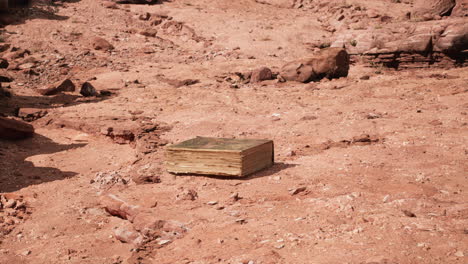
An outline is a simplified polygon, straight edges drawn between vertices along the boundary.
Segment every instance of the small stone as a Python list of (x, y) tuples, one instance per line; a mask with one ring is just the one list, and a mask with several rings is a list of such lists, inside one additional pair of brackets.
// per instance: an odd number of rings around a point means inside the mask
[(217, 205), (218, 203), (218, 201), (210, 201), (206, 204), (211, 205)]
[(290, 190), (290, 194), (292, 195), (296, 195), (302, 192), (306, 191), (307, 188), (304, 186), (302, 187), (295, 188)]
[(384, 202), (382, 203), (387, 203), (389, 201), (390, 197), (390, 195), (386, 195), (386, 197), (385, 195), (382, 201)]
[(366, 119), (377, 119), (383, 117), (379, 114), (375, 113), (370, 113), (366, 115)]
[(171, 242), (171, 240), (162, 240), (158, 242), (159, 245), (163, 245), (167, 244)]
[(157, 31), (158, 30), (150, 28), (152, 29), (145, 29), (139, 32), (139, 34), (147, 37), (156, 37), (157, 33)]
[(369, 80), (370, 78), (370, 76), (368, 75), (363, 75), (365, 76), (361, 76), (360, 79), (361, 80)]
[(266, 80), (269, 80), (273, 79), (272, 71), (269, 68), (265, 67), (261, 67), (261, 68), (254, 70), (251, 75), (250, 83), (254, 83), (259, 82)]
[(128, 223), (124, 223), (120, 226), (114, 230), (114, 235), (116, 239), (124, 243), (131, 243), (135, 245), (139, 245), (142, 244), (144, 239), (142, 235), (138, 232), (127, 222)]
[(463, 251), (457, 251), (457, 252), (453, 254), (457, 257), (464, 257), (465, 256)]
[(85, 97), (95, 96), (99, 95), (98, 93), (92, 84), (88, 82), (84, 82), (86, 83), (83, 83), (80, 92), (80, 94), (84, 96)]
[(21, 255), (23, 256), (27, 256), (31, 254), (31, 251), (30, 250), (26, 250), (22, 252)]
[(196, 191), (192, 189), (188, 189), (186, 190), (182, 190), (182, 192), (176, 195), (176, 200), (186, 200), (193, 201), (197, 199), (198, 199), (198, 195)]
[(231, 201), (235, 202), (243, 198), (241, 197), (240, 197), (238, 193), (235, 193), (231, 195), (230, 198)]
[(140, 20), (147, 21), (151, 18), (151, 14), (147, 12), (143, 14), (140, 14), (138, 17)]
[(416, 217), (416, 215), (410, 211), (406, 210), (402, 210), (403, 213), (408, 217)]
[(91, 43), (92, 47), (96, 50), (100, 50), (107, 51), (115, 49), (113, 48), (115, 47), (106, 40), (100, 37), (94, 37), (91, 41)]

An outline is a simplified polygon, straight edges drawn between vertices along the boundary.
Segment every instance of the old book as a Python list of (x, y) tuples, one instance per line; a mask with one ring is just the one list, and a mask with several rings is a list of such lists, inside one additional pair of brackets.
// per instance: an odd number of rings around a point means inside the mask
[(269, 140), (246, 139), (209, 138), (205, 137), (197, 137), (166, 148), (166, 164), (168, 172), (179, 174), (197, 174), (208, 175), (231, 176), (245, 176), (271, 166), (274, 162), (274, 150), (273, 141)]

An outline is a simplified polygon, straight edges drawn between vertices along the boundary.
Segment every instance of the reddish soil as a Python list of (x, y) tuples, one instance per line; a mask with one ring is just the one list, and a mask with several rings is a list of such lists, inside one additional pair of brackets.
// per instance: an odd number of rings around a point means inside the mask
[[(226, 77), (236, 78), (235, 72), (244, 72), (266, 66), (277, 72), (285, 62), (307, 56), (311, 51), (307, 44), (331, 36), (316, 19), (322, 14), (302, 9), (287, 9), (250, 0), (230, 1), (180, 0), (154, 5), (117, 5), (118, 9), (105, 8), (99, 0), (67, 1), (57, 8), (37, 10), (28, 18), (4, 28), (5, 41), (13, 46), (27, 49), (37, 61), (36, 76), (13, 71), (15, 79), (7, 89), (14, 94), (11, 98), (0, 98), (0, 112), (13, 115), (16, 108), (34, 107), (47, 110), (47, 115), (32, 122), (37, 132), (33, 138), (17, 141), (0, 141), (0, 193), (27, 205), (19, 211), (0, 209), (0, 263), (88, 263), (92, 264), (131, 263), (256, 263), (468, 263), (468, 116), (468, 71), (466, 67), (404, 69), (373, 68), (359, 62), (351, 64), (349, 77), (306, 84), (273, 80), (250, 84), (235, 84), (225, 81)], [(243, 179), (196, 176), (177, 176), (166, 173), (164, 165), (164, 145), (180, 142), (195, 136), (273, 139), (275, 143), (275, 166)], [(116, 240), (114, 230), (130, 221), (107, 214), (100, 202), (102, 193), (109, 193), (151, 212), (160, 219), (181, 223), (187, 230), (184, 235), (164, 243), (150, 242), (141, 246)], [(36, 90), (67, 77), (77, 84), (77, 91), (42, 97)], [(99, 97), (83, 97), (77, 92), (84, 81), (89, 81), (98, 91), (107, 90), (112, 95)], [(122, 176), (123, 182), (105, 185), (95, 180), (97, 175), (113, 173)], [(98, 35), (114, 45), (114, 50), (94, 50), (91, 42)], [(146, 12), (162, 14), (163, 24), (157, 25), (138, 17)], [(365, 4), (379, 9), (383, 1)], [(142, 179), (152, 178), (152, 183), (136, 184)], [(157, 36), (152, 38), (150, 29), (157, 29)], [(186, 192), (197, 193), (184, 200)], [(410, 6), (401, 2), (401, 11)]]

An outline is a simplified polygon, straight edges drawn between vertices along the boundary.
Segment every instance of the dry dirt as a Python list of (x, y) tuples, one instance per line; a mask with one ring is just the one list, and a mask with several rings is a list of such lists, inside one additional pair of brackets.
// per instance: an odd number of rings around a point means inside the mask
[[(254, 84), (234, 84), (225, 81), (227, 76), (265, 66), (277, 71), (287, 61), (306, 56), (312, 51), (307, 44), (331, 36), (316, 19), (321, 15), (304, 9), (287, 9), (250, 0), (228, 1), (176, 0), (155, 5), (118, 5), (118, 9), (105, 8), (100, 0), (67, 1), (60, 6), (35, 13), (23, 21), (5, 27), (3, 34), (12, 46), (28, 49), (39, 62), (35, 75), (17, 74), (9, 89), (14, 95), (9, 99), (0, 99), (0, 109), (5, 114), (14, 114), (16, 108), (34, 107), (48, 110), (46, 116), (32, 122), (37, 132), (33, 138), (17, 141), (0, 141), (0, 193), (26, 203), (19, 215), (11, 210), (0, 210), (3, 232), (0, 236), (0, 264), (74, 263), (107, 264), (116, 263), (255, 263), (468, 263), (468, 132), (468, 68), (427, 68), (399, 70), (369, 67), (361, 63), (352, 63), (348, 77), (305, 84), (272, 80)], [(188, 139), (196, 136), (274, 139), (276, 164), (271, 168), (243, 179), (230, 179), (195, 176), (173, 176), (164, 170), (164, 145)], [(160, 243), (151, 242), (140, 246), (118, 241), (113, 230), (129, 221), (108, 214), (101, 206), (100, 195), (111, 193), (131, 204), (145, 208), (160, 219), (181, 223), (186, 229), (184, 236)], [(109, 96), (85, 98), (74, 92), (50, 96), (38, 95), (37, 89), (67, 77), (78, 84), (89, 80), (97, 90), (111, 91)], [(96, 35), (107, 40), (116, 48), (110, 51), (93, 50), (91, 42)], [(146, 12), (160, 14), (164, 21), (159, 26), (138, 17)], [(94, 179), (105, 174), (123, 178), (114, 184)], [(135, 184), (138, 178), (153, 178), (150, 184)], [(152, 28), (157, 29), (157, 37), (150, 36)], [(382, 1), (365, 5), (380, 7)]]

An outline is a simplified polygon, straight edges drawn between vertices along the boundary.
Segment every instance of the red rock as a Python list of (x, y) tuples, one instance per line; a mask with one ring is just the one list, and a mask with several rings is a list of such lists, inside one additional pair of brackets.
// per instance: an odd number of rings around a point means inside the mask
[(181, 192), (176, 195), (176, 200), (186, 200), (193, 201), (197, 199), (198, 199), (198, 195), (196, 191), (192, 189), (181, 189)]
[(448, 53), (456, 53), (461, 52), (468, 47), (468, 23), (458, 23), (456, 24), (452, 24), (448, 25), (446, 29), (443, 32), (440, 37), (437, 41), (434, 46), (434, 50), (443, 52)]
[(321, 50), (309, 58), (288, 63), (281, 70), (280, 74), (285, 80), (290, 81), (306, 82), (315, 81), (325, 78), (331, 79), (333, 78), (346, 77), (348, 74), (350, 61), (348, 53), (343, 48), (327, 48)]
[(114, 49), (114, 46), (111, 44), (106, 40), (100, 37), (94, 37), (93, 39), (92, 37), (91, 43), (92, 47), (96, 50), (100, 50), (107, 51)]
[(2, 117), (0, 117), (0, 139), (9, 139), (13, 140), (18, 139), (22, 139), (30, 137), (34, 134), (34, 128), (32, 125), (19, 121)]
[(134, 182), (137, 184), (143, 184), (156, 183), (160, 183), (161, 181), (161, 179), (159, 175), (149, 174), (142, 174), (136, 173), (132, 178), (133, 182)]
[(123, 200), (112, 194), (105, 194), (100, 197), (100, 204), (109, 214), (128, 220), (132, 222), (136, 216), (141, 212), (139, 206), (130, 205)]
[(145, 29), (139, 32), (141, 33), (138, 33), (144, 36), (151, 37), (155, 37), (157, 35), (157, 31), (156, 29), (148, 28), (150, 29)]
[(269, 68), (265, 67), (262, 67), (253, 71), (252, 72), (250, 80), (251, 83), (260, 82), (265, 80), (269, 80), (273, 79), (272, 72)]
[(114, 230), (114, 234), (115, 238), (124, 243), (128, 243), (133, 244), (137, 246), (141, 245), (144, 241), (143, 237), (140, 233), (135, 230), (131, 224), (127, 222), (123, 224), (119, 227)]
[(87, 82), (85, 82), (84, 84), (83, 82), (80, 92), (80, 94), (84, 96), (85, 97), (96, 96), (100, 95), (99, 94), (91, 83)]
[(36, 91), (42, 95), (55, 95), (62, 92), (71, 92), (75, 91), (75, 86), (73, 82), (69, 79), (65, 79), (65, 80), (58, 82), (46, 88), (39, 89)]
[(151, 18), (151, 14), (147, 12), (146, 13), (140, 14), (138, 17), (140, 20), (147, 21)]

